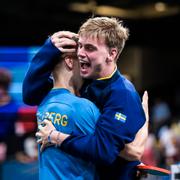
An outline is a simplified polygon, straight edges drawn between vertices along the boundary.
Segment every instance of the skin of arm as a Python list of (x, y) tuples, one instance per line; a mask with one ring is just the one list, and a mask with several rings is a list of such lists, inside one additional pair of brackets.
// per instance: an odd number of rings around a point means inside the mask
[[(136, 160), (140, 160), (143, 154), (146, 140), (148, 135), (149, 114), (148, 105), (148, 95), (146, 91), (145, 92), (142, 99), (142, 103), (146, 118), (146, 121), (142, 128), (137, 133), (133, 142), (126, 144), (124, 150), (121, 151), (119, 155), (121, 157), (127, 160), (132, 161)], [(42, 126), (39, 127), (39, 132), (36, 133), (37, 138), (38, 137), (42, 137), (37, 141), (40, 145), (41, 143), (41, 151), (45, 148), (48, 143), (48, 137), (51, 131), (53, 131), (50, 136), (52, 145), (53, 144), (59, 145), (70, 135), (56, 131), (53, 125), (50, 121), (47, 120), (43, 121), (45, 125), (44, 127)]]

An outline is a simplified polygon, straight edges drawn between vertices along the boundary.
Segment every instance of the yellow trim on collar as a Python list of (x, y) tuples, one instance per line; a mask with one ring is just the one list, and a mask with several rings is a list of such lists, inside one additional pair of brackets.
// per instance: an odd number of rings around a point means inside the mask
[(117, 66), (116, 66), (114, 71), (113, 72), (113, 73), (108, 76), (103, 77), (101, 78), (96, 79), (98, 80), (102, 80), (109, 79), (113, 76), (117, 69)]

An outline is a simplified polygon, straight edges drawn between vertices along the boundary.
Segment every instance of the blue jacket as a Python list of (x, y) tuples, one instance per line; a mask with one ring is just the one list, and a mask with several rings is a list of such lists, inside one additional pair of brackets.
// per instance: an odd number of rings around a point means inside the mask
[[(91, 160), (99, 166), (100, 164), (99, 172), (101, 172), (102, 176), (112, 178), (112, 174), (117, 173), (117, 179), (130, 179), (128, 174), (131, 170), (131, 174), (135, 173), (134, 168), (139, 162), (133, 161), (134, 162), (125, 161), (121, 159), (123, 163), (120, 163), (118, 155), (120, 151), (124, 148), (125, 143), (132, 142), (137, 132), (143, 125), (145, 121), (145, 117), (140, 98), (133, 85), (118, 72), (117, 70), (110, 78), (102, 80), (94, 80), (86, 84), (81, 91), (82, 96), (87, 98), (94, 102), (99, 107), (102, 114), (97, 122), (94, 134), (85, 135), (74, 131), (69, 138), (66, 139), (61, 146), (64, 151), (81, 158)], [(53, 46), (49, 38), (33, 59), (30, 67), (24, 80), (23, 87), (23, 98), (25, 103), (32, 105), (36, 105), (40, 103), (52, 86), (52, 81), (49, 77), (52, 70), (55, 65), (58, 58), (57, 58), (60, 54), (59, 50)], [(126, 176), (121, 176), (122, 171)], [(54, 63), (52, 63), (52, 59), (54, 59)], [(110, 164), (113, 168), (109, 168)]]
[[(37, 116), (37, 120), (40, 124), (44, 119), (49, 119), (53, 124), (57, 130), (67, 134), (69, 134), (75, 129), (83, 134), (92, 134), (95, 128), (96, 122), (100, 114), (98, 108), (90, 101), (86, 99), (78, 97), (73, 94), (68, 90), (63, 88), (57, 88), (51, 90), (38, 107)], [(86, 161), (68, 154), (55, 146), (48, 147), (42, 152), (38, 154), (39, 164), (39, 180), (53, 180), (57, 179), (68, 180), (75, 180), (79, 179), (84, 180), (93, 180), (98, 177), (96, 172), (95, 165), (91, 162)]]

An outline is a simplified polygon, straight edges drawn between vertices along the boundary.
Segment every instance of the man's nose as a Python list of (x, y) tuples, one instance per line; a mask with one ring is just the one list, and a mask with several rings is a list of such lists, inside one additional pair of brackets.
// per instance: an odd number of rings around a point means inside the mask
[(77, 52), (77, 56), (83, 58), (81, 57), (85, 57), (85, 52), (83, 47), (79, 48), (78, 48)]

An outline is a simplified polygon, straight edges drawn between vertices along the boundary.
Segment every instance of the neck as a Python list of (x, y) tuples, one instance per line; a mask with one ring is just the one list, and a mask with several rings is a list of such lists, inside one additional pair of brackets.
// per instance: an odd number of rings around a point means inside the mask
[(76, 91), (73, 85), (72, 81), (72, 77), (71, 72), (65, 72), (67, 73), (60, 72), (57, 77), (56, 77), (54, 81), (54, 85), (53, 88), (63, 88), (68, 89), (71, 93), (75, 94)]
[(100, 78), (97, 79), (99, 80), (104, 79), (112, 77), (112, 76), (117, 69), (117, 65), (113, 66), (112, 66), (108, 68), (109, 69), (102, 71), (105, 73), (101, 74)]
[(59, 88), (63, 88), (68, 90), (73, 94), (75, 94), (75, 89), (72, 87), (71, 87), (65, 83), (57, 82), (55, 82), (53, 88), (56, 88), (54, 89)]

